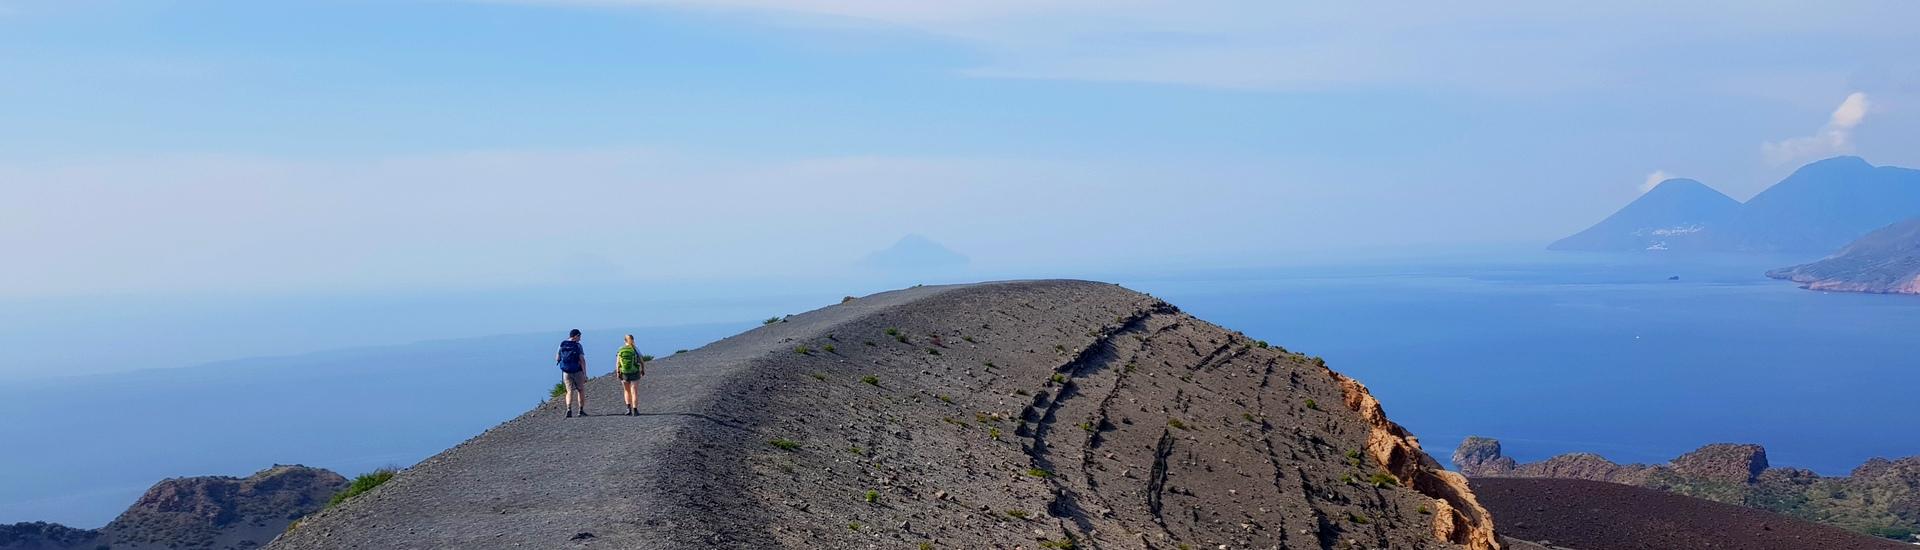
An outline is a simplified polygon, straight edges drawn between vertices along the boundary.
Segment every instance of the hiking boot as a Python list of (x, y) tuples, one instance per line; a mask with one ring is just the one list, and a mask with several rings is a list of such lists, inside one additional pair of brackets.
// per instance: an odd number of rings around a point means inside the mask
[(566, 418), (571, 418), (574, 416), (573, 411), (570, 407), (566, 413)]

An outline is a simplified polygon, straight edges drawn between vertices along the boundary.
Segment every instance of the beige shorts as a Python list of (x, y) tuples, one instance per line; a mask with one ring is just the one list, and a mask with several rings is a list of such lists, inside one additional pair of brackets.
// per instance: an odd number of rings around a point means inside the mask
[(563, 381), (568, 391), (584, 391), (584, 386), (587, 380), (586, 376), (584, 370), (573, 372), (563, 372)]

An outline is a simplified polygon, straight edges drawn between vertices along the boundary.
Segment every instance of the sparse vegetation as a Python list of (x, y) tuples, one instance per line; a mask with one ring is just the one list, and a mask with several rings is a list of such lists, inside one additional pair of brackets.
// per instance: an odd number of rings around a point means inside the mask
[(1049, 379), (1052, 382), (1056, 384), (1065, 384), (1067, 380), (1066, 376), (1060, 373), (1056, 373), (1051, 375)]
[(1024, 510), (1012, 509), (1004, 512), (1007, 516), (1015, 519), (1024, 520), (1029, 519), (1030, 514)]
[(810, 347), (802, 345), (804, 346), (796, 346), (794, 350), (797, 354), (804, 355), (810, 355), (813, 353), (813, 349)]
[(1356, 481), (1353, 475), (1349, 473), (1350, 474), (1343, 474), (1339, 481), (1343, 484), (1352, 484)]
[(566, 390), (564, 382), (560, 383), (556, 383), (550, 391), (550, 397), (555, 398), (560, 398), (566, 394)]
[(873, 375), (866, 375), (861, 378), (861, 382), (877, 387), (879, 384), (879, 380), (877, 376)]
[(1263, 340), (1257, 340), (1254, 342), (1254, 346), (1261, 349), (1267, 349), (1270, 347), (1269, 343)]
[(771, 317), (763, 321), (763, 325), (769, 325), (781, 322), (781, 317), (775, 316), (776, 317)]
[(1369, 482), (1376, 488), (1382, 488), (1398, 486), (1398, 480), (1388, 473), (1382, 472), (1377, 472), (1370, 477)]
[(1064, 354), (1066, 351), (1066, 347), (1063, 345), (1056, 345), (1055, 348), (1056, 352)]
[(919, 550), (933, 550), (934, 548), (933, 544), (929, 542), (922, 542), (918, 545)]
[(1423, 503), (1417, 510), (1417, 512), (1423, 515), (1428, 515), (1432, 513), (1428, 506)]
[(855, 445), (856, 446), (851, 446), (848, 450), (849, 453), (860, 456), (865, 456), (865, 451), (862, 447)]
[(930, 355), (940, 355), (941, 353), (937, 348), (929, 347), (925, 348), (926, 352)]
[(836, 348), (833, 344), (823, 345), (823, 351), (830, 354), (836, 353)]
[(655, 360), (655, 356), (643, 354), (638, 357), (643, 362), (650, 362)]
[(803, 446), (800, 442), (784, 438), (777, 438), (769, 441), (770, 445), (785, 451), (795, 451), (799, 449)]
[(1356, 514), (1349, 512), (1348, 518), (1352, 523), (1364, 525), (1370, 523), (1370, 520), (1365, 516)]
[(988, 429), (988, 434), (991, 439), (998, 440), (1000, 439), (1002, 434), (1001, 430), (997, 427), (990, 426)]
[(1305, 402), (1305, 406), (1309, 409), (1315, 410), (1319, 410), (1319, 406), (1318, 406), (1316, 401), (1312, 399), (1306, 399)]
[(1094, 432), (1095, 430), (1094, 426), (1089, 422), (1081, 422), (1078, 426), (1084, 431), (1090, 432)]
[(1021, 396), (1030, 396), (1031, 394), (1025, 390), (1021, 389), (1016, 389), (1014, 393)]
[(993, 361), (988, 361), (983, 363), (984, 367), (988, 369), (993, 369), (998, 367)]
[(888, 336), (898, 336), (902, 333), (896, 328), (888, 328), (883, 331)]
[(962, 339), (966, 342), (971, 344), (976, 343), (975, 339), (970, 336), (963, 336)]
[(877, 345), (874, 341), (870, 340), (863, 341), (864, 345), (865, 345), (869, 347), (873, 347)]
[(355, 477), (348, 487), (332, 497), (327, 505), (328, 508), (332, 507), (373, 489), (392, 479), (397, 472), (388, 468), (383, 468)]
[(850, 530), (855, 532), (859, 531), (863, 526), (859, 523), (855, 522), (851, 522), (847, 525)]
[(1345, 455), (1350, 465), (1357, 468), (1363, 466), (1363, 460), (1362, 453), (1358, 450), (1350, 450)]
[(1136, 369), (1136, 364), (1129, 362), (1124, 366), (1123, 373), (1133, 373)]
[(1043, 549), (1066, 550), (1072, 550), (1077, 548), (1077, 543), (1071, 537), (1067, 538), (1043, 540), (1038, 544)]
[(825, 381), (827, 378), (826, 374), (816, 372), (809, 375), (816, 380), (821, 381)]
[(683, 349), (679, 349), (674, 352), (675, 355), (680, 354), (686, 353), (691, 350)]
[(1188, 430), (1194, 429), (1187, 424), (1179, 419), (1169, 419), (1167, 423), (1169, 426), (1177, 429)]
[(1247, 412), (1243, 412), (1241, 416), (1247, 422), (1257, 422), (1252, 414)]
[(904, 334), (899, 334), (894, 336), (897, 342), (905, 344), (910, 342), (909, 337)]
[(878, 498), (879, 494), (876, 490), (867, 490), (864, 495), (864, 501), (868, 503), (876, 503)]
[(1027, 475), (1032, 477), (1044, 479), (1052, 477), (1054, 475), (1052, 472), (1038, 468), (1029, 468), (1026, 472)]
[(949, 404), (953, 403), (952, 397), (945, 395), (938, 395), (937, 398), (943, 402)]

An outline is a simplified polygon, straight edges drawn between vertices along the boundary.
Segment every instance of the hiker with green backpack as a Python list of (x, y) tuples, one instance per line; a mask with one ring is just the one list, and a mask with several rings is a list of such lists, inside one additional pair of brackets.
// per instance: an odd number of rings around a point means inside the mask
[(634, 336), (629, 334), (625, 336), (625, 345), (618, 350), (616, 359), (617, 375), (623, 387), (623, 395), (628, 409), (626, 415), (636, 417), (639, 413), (637, 407), (637, 384), (639, 380), (645, 373), (645, 359), (637, 350)]

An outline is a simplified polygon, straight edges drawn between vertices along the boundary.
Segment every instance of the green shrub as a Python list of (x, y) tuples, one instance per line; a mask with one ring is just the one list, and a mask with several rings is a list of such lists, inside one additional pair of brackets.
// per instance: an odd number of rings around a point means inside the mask
[(1247, 422), (1254, 422), (1256, 421), (1253, 415), (1250, 413), (1243, 412), (1241, 416)]
[(1077, 425), (1084, 431), (1093, 432), (1096, 430), (1090, 422), (1082, 422)]
[(382, 468), (356, 477), (346, 489), (334, 495), (330, 500), (326, 507), (332, 507), (373, 489), (392, 479), (396, 473), (394, 469)]
[(925, 349), (929, 355), (939, 355), (942, 353), (936, 348), (929, 347)]
[(864, 501), (868, 503), (876, 503), (878, 498), (879, 494), (876, 490), (867, 490), (864, 495)]
[(655, 356), (643, 354), (638, 357), (643, 362), (651, 362), (655, 360)]
[(771, 317), (763, 321), (763, 325), (769, 325), (781, 322), (781, 318), (777, 316)]
[(1000, 439), (1002, 434), (1001, 431), (998, 427), (990, 426), (988, 429), (988, 434), (991, 439), (998, 440)]
[(1051, 375), (1049, 379), (1052, 382), (1058, 384), (1065, 384), (1067, 380), (1066, 376), (1060, 373), (1056, 373)]
[(1254, 343), (1255, 347), (1262, 349), (1266, 349), (1270, 347), (1268, 342), (1261, 340), (1256, 340)]
[(962, 338), (964, 342), (971, 343), (977, 343), (973, 337), (969, 336), (963, 336)]
[(550, 397), (555, 398), (560, 398), (566, 394), (566, 388), (564, 382), (554, 384), (550, 392)]
[(784, 438), (777, 438), (769, 441), (770, 445), (785, 451), (795, 451), (803, 447), (800, 442)]
[(1071, 538), (1064, 538), (1055, 540), (1044, 540), (1039, 543), (1039, 546), (1044, 549), (1063, 550), (1073, 550), (1077, 548), (1077, 543)]
[(1368, 482), (1376, 488), (1382, 488), (1398, 486), (1398, 480), (1388, 473), (1382, 472), (1374, 473), (1370, 478)]
[(861, 382), (877, 387), (879, 383), (878, 377), (874, 375), (866, 375), (861, 378)]
[(831, 344), (823, 346), (823, 351), (831, 354), (836, 352), (836, 347)]
[(686, 353), (691, 350), (683, 349), (679, 349), (674, 352), (675, 355)]
[(1030, 468), (1025, 473), (1030, 476), (1043, 479), (1052, 477), (1054, 475), (1052, 472), (1038, 468)]
[(1022, 520), (1028, 519), (1031, 515), (1024, 510), (1013, 509), (1003, 512), (1009, 517)]
[(888, 336), (897, 336), (901, 335), (900, 331), (896, 328), (888, 328), (883, 331)]
[(1423, 504), (1418, 508), (1417, 512), (1423, 515), (1429, 515), (1432, 513), (1427, 505)]
[(1354, 514), (1350, 512), (1348, 515), (1348, 520), (1356, 524), (1362, 524), (1362, 525), (1370, 523), (1370, 521), (1366, 516)]
[(819, 381), (824, 381), (828, 378), (825, 374), (816, 372), (810, 374), (811, 377)]
[(993, 369), (998, 367), (994, 362), (988, 361), (983, 363), (984, 367), (988, 369)]
[(810, 355), (813, 353), (813, 349), (807, 346), (797, 346), (794, 351), (798, 354), (805, 355)]
[(1318, 410), (1319, 408), (1316, 401), (1312, 399), (1307, 399), (1305, 402), (1305, 406), (1309, 409)]
[(900, 343), (909, 343), (910, 341), (908, 336), (904, 334), (898, 334), (893, 337)]
[(877, 345), (874, 341), (869, 340), (865, 340), (863, 344), (869, 347), (873, 347)]
[(1191, 430), (1191, 427), (1179, 419), (1168, 419), (1168, 425), (1174, 428), (1185, 430)]
[(951, 397), (946, 395), (937, 395), (938, 399), (945, 403), (950, 404), (954, 403)]

